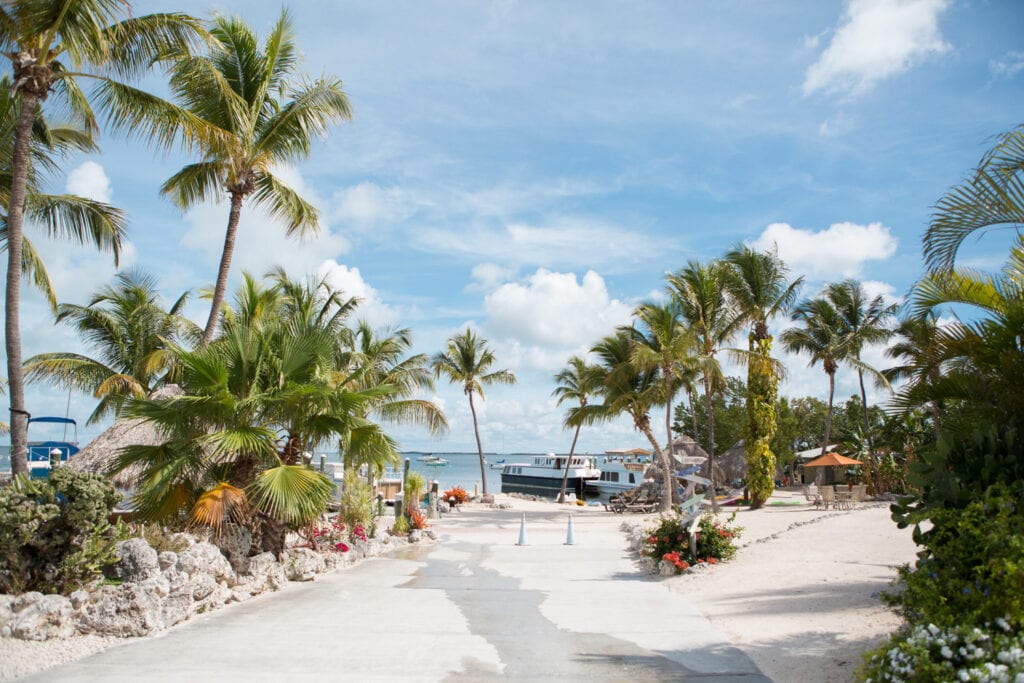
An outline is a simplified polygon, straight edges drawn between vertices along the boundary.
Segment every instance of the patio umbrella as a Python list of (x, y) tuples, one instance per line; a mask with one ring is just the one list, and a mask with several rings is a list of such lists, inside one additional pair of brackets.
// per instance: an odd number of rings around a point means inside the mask
[(862, 464), (861, 462), (844, 456), (834, 452), (831, 452), (802, 465), (805, 467), (849, 466), (857, 466)]

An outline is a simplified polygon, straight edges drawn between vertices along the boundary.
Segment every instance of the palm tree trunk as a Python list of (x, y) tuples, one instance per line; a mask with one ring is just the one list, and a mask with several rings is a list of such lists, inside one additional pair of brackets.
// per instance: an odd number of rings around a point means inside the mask
[(486, 475), (486, 468), (482, 444), (479, 432), (477, 416), (472, 396), (472, 392), (469, 393), (469, 402), (473, 419), (474, 431), (478, 449), (479, 461), (481, 472), (482, 492), (483, 496), (488, 494)]
[(864, 427), (864, 435), (867, 442), (869, 455), (873, 452), (873, 441), (870, 430), (869, 423), (868, 410), (866, 400), (866, 395), (862, 371), (858, 369), (858, 374), (862, 403), (862, 407)]
[[(639, 422), (635, 421), (635, 425), (648, 439), (652, 446), (659, 461), (662, 465), (664, 471), (670, 473), (671, 469), (668, 463), (668, 456), (667, 452), (662, 450), (648, 423), (644, 421)], [(672, 506), (674, 490), (674, 482), (672, 477), (666, 477), (666, 482), (660, 505), (659, 512), (670, 512)]]
[(228, 278), (233, 254), (244, 196), (234, 191), (231, 195), (229, 219), (220, 263), (209, 316), (203, 335), (201, 344), (206, 345), (212, 341), (218, 325), (220, 313), (225, 299)]
[(558, 503), (564, 503), (566, 494), (567, 482), (570, 466), (577, 442), (579, 434), (581, 429), (581, 425), (577, 425), (574, 436), (564, 470), (562, 483), (558, 499)]
[(20, 333), (20, 283), (23, 249), (24, 206), (26, 195), (30, 136), (36, 113), (38, 96), (30, 91), (22, 91), (21, 101), (12, 160), (12, 173), (7, 222), (7, 241), (8, 261), (5, 298), (5, 340), (10, 401), (11, 467), (13, 475), (28, 473), (27, 452), (27, 427), (28, 413), (26, 409)]
[(710, 487), (712, 507), (712, 512), (719, 513), (719, 507), (717, 501), (717, 493), (714, 476), (715, 447), (714, 444), (714, 421), (711, 379), (706, 376), (704, 380), (705, 391), (705, 395), (707, 406), (706, 410), (708, 423), (708, 444), (709, 466), (708, 470), (709, 474), (708, 478), (711, 482)]
[(693, 431), (693, 437), (695, 442), (699, 443), (698, 420), (696, 413), (697, 401), (697, 396), (696, 389), (691, 386), (691, 387), (688, 393), (691, 413), (691, 419)]
[(835, 383), (834, 378), (834, 373), (828, 373), (829, 379), (829, 395), (828, 410), (826, 416), (824, 439), (822, 446), (822, 451), (821, 455), (826, 455), (829, 443), (832, 418), (834, 391), (834, 387)]
[(671, 425), (672, 401), (673, 395), (670, 382), (671, 378), (667, 372), (663, 372), (665, 378), (664, 382), (666, 395), (666, 412), (665, 423), (667, 439), (666, 446), (667, 452), (663, 460), (664, 473), (665, 481), (664, 485), (663, 498), (667, 498), (671, 501), (672, 496), (675, 490), (675, 478), (673, 475), (674, 464), (673, 457), (674, 452)]

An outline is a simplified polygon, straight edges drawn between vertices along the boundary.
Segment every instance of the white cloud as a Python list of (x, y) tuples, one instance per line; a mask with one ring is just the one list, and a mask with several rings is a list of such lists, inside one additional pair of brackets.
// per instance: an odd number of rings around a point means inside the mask
[(365, 319), (375, 326), (394, 325), (398, 320), (398, 316), (395, 310), (383, 302), (377, 290), (365, 281), (358, 267), (349, 267), (332, 260), (327, 260), (321, 263), (317, 271), (319, 277), (326, 277), (331, 286), (341, 290), (347, 296), (357, 297), (362, 300), (355, 313), (356, 318)]
[(372, 182), (362, 182), (356, 185), (340, 189), (333, 193), (331, 200), (333, 207), (330, 215), (346, 228), (354, 227), (360, 229), (371, 228), (383, 223), (389, 223), (411, 215), (414, 208), (408, 196), (399, 188), (383, 188)]
[(833, 224), (825, 230), (817, 231), (795, 228), (785, 223), (770, 224), (750, 246), (762, 250), (777, 248), (779, 256), (795, 274), (802, 274), (813, 280), (831, 280), (848, 277), (858, 277), (865, 262), (873, 260), (883, 260), (893, 256), (897, 247), (897, 241), (888, 228), (877, 222), (866, 225), (844, 222)]
[(603, 336), (612, 332), (616, 326), (628, 323), (632, 309), (630, 305), (610, 297), (603, 279), (598, 273), (589, 270), (579, 281), (574, 273), (560, 273), (539, 269), (524, 282), (503, 284), (485, 297), (484, 305), (489, 317), (486, 327), (491, 336), (505, 345), (505, 354), (510, 355), (526, 366), (542, 369), (559, 368), (572, 353), (583, 353)]
[(990, 59), (989, 64), (990, 71), (995, 75), (1010, 79), (1014, 78), (1017, 74), (1024, 70), (1024, 52), (1018, 51), (1010, 51), (998, 59)]
[(474, 282), (467, 286), (467, 290), (483, 290), (488, 291), (493, 289), (502, 283), (507, 281), (515, 275), (516, 271), (493, 263), (482, 263), (474, 267), (471, 274)]
[(66, 191), (71, 194), (106, 203), (110, 203), (112, 198), (112, 191), (110, 181), (101, 165), (93, 161), (86, 161), (69, 172), (66, 181)]
[(807, 70), (803, 86), (804, 93), (809, 94), (820, 90), (830, 93), (860, 94), (869, 90), (881, 80), (904, 72), (930, 56), (941, 54), (952, 48), (943, 40), (938, 24), (939, 15), (949, 6), (949, 0), (850, 0), (847, 6), (843, 25), (838, 28), (828, 46)]

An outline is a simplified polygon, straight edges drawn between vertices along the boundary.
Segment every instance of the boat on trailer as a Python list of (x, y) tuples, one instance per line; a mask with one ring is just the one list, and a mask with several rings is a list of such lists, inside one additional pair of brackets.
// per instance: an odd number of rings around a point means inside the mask
[[(532, 462), (505, 463), (501, 472), (501, 493), (522, 493), (550, 497), (557, 496), (561, 488), (568, 456), (551, 454), (534, 456)], [(596, 466), (594, 459), (588, 456), (573, 456), (569, 465), (569, 469), (566, 492), (575, 494), (577, 498), (583, 498), (585, 489), (588, 483), (598, 479), (601, 473)]]
[[(33, 424), (53, 424), (64, 425), (64, 432), (62, 440), (51, 439), (32, 441), (28, 441), (27, 448), (27, 457), (30, 476), (34, 478), (44, 478), (48, 476), (52, 466), (60, 462), (65, 462), (78, 453), (80, 449), (77, 439), (77, 422), (71, 418), (51, 417), (29, 417), (28, 422), (29, 431)], [(73, 429), (72, 441), (67, 441), (67, 429), (70, 425)]]

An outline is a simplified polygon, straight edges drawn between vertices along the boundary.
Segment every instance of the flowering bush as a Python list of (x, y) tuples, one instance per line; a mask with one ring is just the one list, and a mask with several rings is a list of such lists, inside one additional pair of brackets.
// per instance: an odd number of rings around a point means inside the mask
[(732, 559), (735, 555), (736, 549), (733, 543), (743, 528), (734, 526), (735, 513), (723, 522), (709, 512), (700, 519), (697, 531), (697, 553), (695, 557), (690, 552), (689, 534), (686, 528), (690, 523), (679, 517), (662, 517), (658, 526), (650, 531), (646, 542), (644, 554), (654, 559), (667, 561), (682, 571), (697, 563), (715, 564), (719, 561)]
[(462, 504), (467, 502), (470, 498), (470, 496), (466, 490), (461, 487), (457, 486), (444, 492), (442, 498), (445, 501), (450, 501), (454, 498), (457, 504)]
[(410, 525), (412, 529), (424, 529), (428, 527), (426, 516), (423, 512), (417, 509), (411, 509), (408, 515)]
[(362, 524), (356, 524), (347, 534), (347, 525), (337, 516), (333, 516), (314, 525), (312, 531), (312, 544), (315, 548), (331, 550), (338, 552), (346, 552), (350, 550), (349, 542), (356, 540), (367, 542), (367, 533)]
[(919, 624), (908, 631), (893, 637), (888, 643), (869, 654), (867, 662), (860, 673), (863, 679), (869, 682), (911, 683), (937, 681), (990, 682), (1024, 681), (1024, 634), (1007, 619), (997, 618), (992, 622), (979, 626), (957, 626), (941, 629), (933, 624)]

